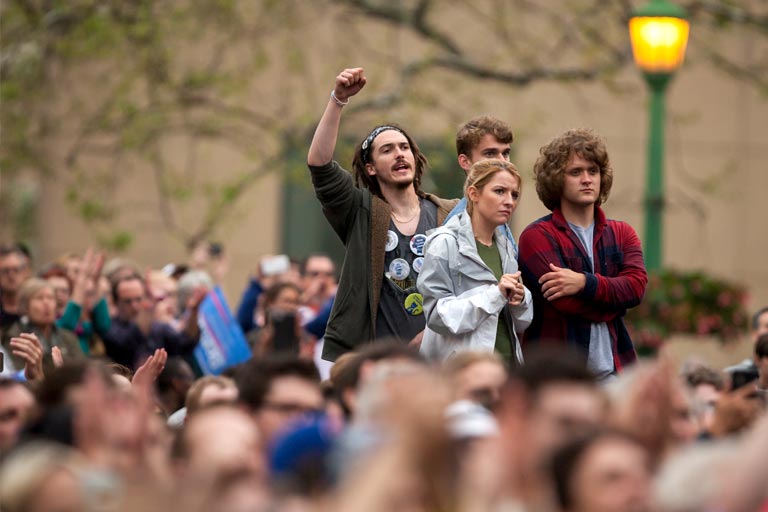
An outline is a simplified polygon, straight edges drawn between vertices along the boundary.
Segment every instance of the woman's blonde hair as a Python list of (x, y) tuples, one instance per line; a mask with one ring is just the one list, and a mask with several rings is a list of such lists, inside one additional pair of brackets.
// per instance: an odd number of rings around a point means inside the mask
[(519, 189), (522, 190), (522, 181), (521, 176), (515, 165), (504, 160), (494, 159), (487, 159), (476, 162), (470, 169), (464, 187), (464, 195), (467, 200), (467, 212), (471, 215), (473, 211), (473, 204), (469, 197), (469, 190), (471, 186), (480, 191), (489, 182), (496, 173), (506, 171), (510, 173), (517, 180)]
[(47, 288), (53, 290), (52, 285), (47, 280), (39, 278), (30, 278), (23, 283), (19, 291), (18, 301), (19, 303), (19, 310), (21, 314), (26, 315), (29, 311), (29, 305), (31, 298), (41, 290)]

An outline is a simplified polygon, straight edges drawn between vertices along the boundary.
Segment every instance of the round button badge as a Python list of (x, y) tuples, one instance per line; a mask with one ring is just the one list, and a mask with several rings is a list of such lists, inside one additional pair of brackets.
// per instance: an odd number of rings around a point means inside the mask
[(387, 236), (387, 240), (385, 248), (386, 252), (393, 251), (398, 245), (398, 237), (396, 233), (392, 230), (388, 230)]
[(389, 270), (391, 277), (397, 280), (402, 280), (406, 278), (410, 273), (410, 267), (407, 261), (401, 258), (396, 258), (391, 262), (389, 266)]
[(426, 235), (422, 234), (416, 234), (411, 238), (410, 242), (410, 246), (411, 250), (415, 255), (419, 256), (423, 256), (424, 252), (424, 245), (427, 239)]
[(418, 257), (414, 259), (412, 263), (412, 267), (415, 272), (420, 273), (422, 269), (424, 261), (424, 257)]
[(405, 298), (404, 305), (405, 309), (407, 313), (413, 316), (417, 316), (423, 314), (423, 296), (419, 293), (412, 293)]

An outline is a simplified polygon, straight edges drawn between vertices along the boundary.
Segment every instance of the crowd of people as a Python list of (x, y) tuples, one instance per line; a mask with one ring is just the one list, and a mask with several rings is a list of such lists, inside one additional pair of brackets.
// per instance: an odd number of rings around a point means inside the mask
[(227, 267), (222, 245), (203, 241), (193, 245), (188, 262), (151, 269), (94, 251), (64, 254), (51, 263), (36, 263), (26, 245), (15, 243), (0, 247), (0, 357), (0, 510), (14, 512), (154, 510), (257, 511), (456, 511), (667, 512), (768, 510), (768, 307), (755, 313), (751, 327), (754, 357), (722, 370), (692, 359), (680, 367), (665, 357), (638, 361), (622, 316), (642, 300), (647, 280), (639, 239), (628, 224), (606, 218), (601, 206), (608, 198), (614, 177), (604, 140), (588, 129), (567, 130), (543, 146), (534, 168), (536, 195), (552, 213), (531, 223), (516, 241), (508, 225), (521, 197), (523, 179), (510, 159), (511, 127), (490, 115), (471, 119), (457, 130), (457, 160), (467, 179), (461, 200), (446, 200), (419, 190), (428, 162), (413, 138), (399, 125), (377, 125), (357, 146), (351, 174), (332, 159), (344, 107), (368, 82), (361, 67), (340, 72), (308, 152), (309, 173), (325, 215), (347, 249), (340, 273), (330, 257), (317, 252), (298, 262), (285, 255), (262, 256), (247, 281), (230, 323), (243, 334), (252, 358), (206, 375), (198, 351), (207, 328), (202, 307)]

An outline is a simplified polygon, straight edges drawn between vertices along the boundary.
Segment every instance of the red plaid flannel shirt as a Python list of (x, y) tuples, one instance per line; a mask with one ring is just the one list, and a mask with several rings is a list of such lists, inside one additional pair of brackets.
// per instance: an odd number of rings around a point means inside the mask
[[(519, 237), (519, 263), (524, 283), (532, 293), (534, 302), (534, 320), (524, 333), (523, 348), (529, 348), (537, 342), (574, 344), (582, 349), (585, 357), (589, 350), (591, 323), (606, 322), (611, 337), (615, 368), (619, 372), (628, 364), (636, 360), (636, 353), (623, 321), (626, 310), (639, 304), (645, 292), (647, 278), (640, 241), (632, 227), (626, 223), (607, 219), (601, 208), (596, 206), (593, 243), (594, 271), (579, 239), (571, 229), (559, 209), (529, 225)], [(549, 263), (586, 274), (586, 286), (579, 294), (550, 301), (543, 297), (538, 278), (551, 271)]]

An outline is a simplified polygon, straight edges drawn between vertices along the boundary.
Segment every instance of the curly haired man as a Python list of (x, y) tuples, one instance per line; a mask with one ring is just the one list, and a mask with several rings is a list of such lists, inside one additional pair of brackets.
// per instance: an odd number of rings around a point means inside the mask
[(565, 132), (541, 148), (534, 169), (537, 193), (540, 199), (552, 213), (535, 221), (524, 230), (519, 239), (519, 261), (524, 283), (532, 292), (534, 300), (534, 320), (524, 334), (524, 349), (540, 342), (576, 345), (585, 356), (587, 368), (600, 380), (608, 380), (637, 358), (634, 347), (622, 319), (627, 309), (639, 305), (644, 294), (647, 281), (640, 241), (632, 227), (626, 223), (607, 219), (600, 205), (607, 200), (613, 181), (613, 173), (604, 141), (589, 129), (573, 129)]

